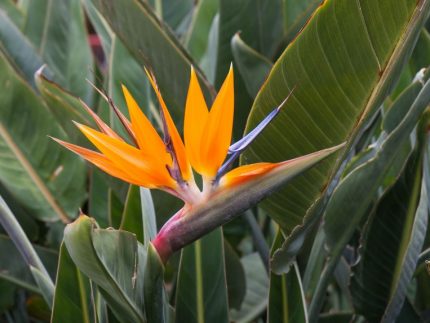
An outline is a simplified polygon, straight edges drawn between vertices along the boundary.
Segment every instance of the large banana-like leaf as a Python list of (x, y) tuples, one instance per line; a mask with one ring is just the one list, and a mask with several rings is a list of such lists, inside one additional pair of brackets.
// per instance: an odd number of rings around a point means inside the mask
[[(408, 159), (409, 154), (402, 156), (401, 152), (404, 150), (404, 144), (408, 142), (410, 133), (412, 132), (422, 113), (430, 102), (430, 81), (427, 81), (416, 98), (405, 117), (401, 119), (399, 124), (387, 137), (382, 143), (375, 156), (355, 169), (344, 178), (336, 189), (326, 209), (324, 228), (326, 233), (328, 246), (332, 254), (338, 254), (350, 239), (356, 227), (362, 220), (366, 213), (367, 209), (375, 197), (379, 188), (381, 188), (387, 175), (391, 173), (391, 180), (390, 184), (392, 185), (401, 172)], [(415, 90), (413, 84), (408, 90), (412, 92)], [(398, 155), (403, 157), (400, 162), (397, 159)], [(348, 217), (343, 216), (348, 213)], [(393, 165), (396, 166), (393, 171)]]
[(53, 115), (61, 126), (71, 142), (78, 143), (82, 145), (88, 145), (88, 141), (82, 134), (72, 121), (78, 122), (84, 124), (90, 125), (95, 123), (85, 109), (81, 101), (56, 83), (52, 82), (39, 71), (34, 77), (37, 89), (39, 90), (41, 96), (52, 113)]
[(0, 2), (0, 10), (2, 10), (7, 13), (7, 14), (18, 28), (21, 28), (23, 24), (24, 18), (24, 12), (17, 5), (13, 0), (4, 0)]
[(139, 242), (143, 243), (144, 239), (144, 233), (143, 229), (142, 216), (138, 216), (143, 213), (142, 212), (140, 197), (140, 188), (134, 185), (130, 185), (129, 188), (124, 205), (124, 208), (122, 213), (120, 229), (123, 230), (134, 233), (136, 237)]
[[(108, 63), (105, 80), (106, 93), (111, 97), (120, 110), (128, 117), (128, 113), (122, 91), (122, 85), (126, 86), (144, 111), (147, 116), (151, 120), (149, 83), (143, 70), (132, 56), (123, 43), (115, 34), (110, 27), (108, 23), (95, 7), (91, 0), (85, 0), (84, 3), (87, 13), (96, 31), (100, 38), (102, 47)], [(124, 130), (114, 113), (108, 106), (106, 102), (102, 101), (103, 104), (99, 107), (99, 113), (102, 117), (107, 114), (109, 117), (109, 122), (114, 129), (120, 133)], [(106, 113), (108, 109), (111, 113)]]
[(148, 322), (156, 322), (163, 323), (172, 322), (169, 306), (166, 293), (164, 289), (164, 266), (156, 250), (151, 243), (148, 244), (147, 259), (144, 271), (144, 296), (145, 316)]
[(208, 43), (208, 37), (211, 25), (214, 18), (217, 12), (219, 5), (219, 0), (203, 0), (198, 2), (194, 10), (192, 20), (188, 31), (186, 35), (185, 42), (187, 48), (190, 53), (196, 61), (200, 61), (207, 47)]
[(74, 222), (66, 227), (64, 235), (64, 241), (71, 258), (78, 268), (99, 287), (100, 291), (118, 319), (125, 322), (144, 322), (143, 305), (143, 296), (144, 266), (146, 259), (146, 251), (137, 241), (133, 234), (123, 231), (98, 229), (93, 220), (82, 215)]
[(282, 0), (283, 4), (283, 21), (285, 37), (284, 42), (287, 44), (293, 39), (307, 21), (317, 7), (321, 4), (322, 0)]
[[(272, 323), (307, 323), (308, 321), (306, 303), (300, 274), (297, 263), (293, 263), (291, 268), (288, 273), (277, 275), (272, 272), (270, 273), (269, 298), (267, 314), (267, 322)], [(279, 230), (272, 247), (272, 253), (281, 246), (283, 238), (282, 239), (282, 234)]]
[[(15, 285), (25, 289), (31, 292), (42, 293), (35, 282), (28, 265), (19, 252), (13, 241), (7, 235), (0, 234), (0, 279), (11, 282)], [(34, 245), (32, 246), (40, 258), (43, 264), (46, 268), (50, 276), (54, 277), (55, 273), (55, 267), (57, 266), (58, 254), (53, 250)]]
[[(255, 142), (242, 158), (242, 163), (250, 163), (262, 160), (284, 160), (339, 143), (347, 140), (350, 145), (358, 132), (361, 126), (375, 108), (379, 106), (397, 77), (403, 62), (409, 53), (429, 12), (430, 1), (426, 0), (377, 0), (344, 1), (340, 0), (326, 0), (316, 11), (306, 26), (298, 36), (288, 47), (276, 63), (255, 101), (248, 121), (247, 130), (251, 129), (295, 88), (293, 95), (279, 116)], [(332, 158), (298, 178), (278, 194), (263, 204), (269, 213), (281, 226), (286, 234), (290, 234), (296, 228), (294, 235), (286, 241), (286, 247), (308, 227), (320, 214), (318, 210), (322, 206), (329, 182), (340, 164), (341, 158)]]
[[(359, 224), (364, 220), (368, 209), (377, 195), (378, 189), (382, 191), (392, 186), (401, 173), (404, 166), (408, 160), (410, 149), (404, 149), (409, 140), (410, 135), (424, 111), (430, 102), (430, 80), (422, 85), (419, 79), (397, 100), (407, 104), (410, 99), (409, 92), (414, 93), (417, 85), (422, 87), (412, 104), (409, 102), (410, 109), (403, 118), (398, 118), (399, 123), (388, 135), (382, 134), (384, 138), (373, 157), (365, 161), (348, 174), (336, 188), (326, 210), (324, 225), (326, 240), (329, 250), (330, 256), (325, 269), (318, 283), (310, 308), (310, 316), (315, 320), (323, 300), (323, 293), (328, 283), (328, 279), (335, 268), (337, 262), (345, 246), (352, 237)], [(395, 104), (396, 110), (392, 110), (395, 115), (405, 111), (401, 105)], [(386, 124), (384, 129), (390, 129)], [(429, 79), (427, 74), (424, 78)]]
[[(214, 84), (217, 89), (220, 87), (228, 71), (230, 65), (233, 60), (233, 56), (231, 42), (234, 35), (239, 32), (244, 41), (254, 49), (264, 54), (271, 55), (277, 45), (276, 41), (282, 33), (282, 13), (280, 0), (265, 0), (261, 1), (253, 0), (240, 0), (236, 1), (222, 0), (220, 2), (218, 23), (215, 27), (217, 28), (216, 56), (215, 57), (215, 71)], [(240, 73), (235, 73), (235, 108), (234, 137), (239, 139), (242, 135), (252, 102), (252, 98), (248, 93), (247, 89)], [(210, 51), (207, 55), (212, 59)]]
[(266, 78), (273, 65), (269, 60), (252, 48), (242, 40), (238, 34), (233, 36), (231, 41), (232, 53), (237, 67), (243, 79), (246, 88), (249, 94), (254, 99)]
[(0, 98), (0, 181), (14, 196), (23, 205), (28, 208), (36, 218), (48, 221), (54, 221), (60, 218), (67, 223), (69, 218), (74, 217), (85, 197), (85, 166), (82, 160), (74, 158), (51, 140), (48, 136), (65, 138), (64, 133), (46, 107), (29, 87), (16, 73), (1, 53), (0, 56), (0, 83), (3, 89)]
[(187, 322), (193, 323), (210, 322), (214, 322), (225, 323), (229, 321), (228, 316), (227, 289), (226, 282), (222, 230), (218, 229), (213, 232), (183, 249), (181, 255), (176, 294), (176, 323)]
[[(162, 22), (159, 21), (146, 2), (135, 0), (114, 1), (102, 0), (92, 0), (96, 7), (109, 24), (112, 29), (140, 64), (152, 69), (165, 100), (174, 116), (179, 120), (183, 120), (183, 109), (189, 81), (190, 73), (190, 66), (195, 64), (188, 54)], [(199, 70), (197, 66), (195, 66), (200, 77), (203, 90), (209, 95), (211, 88)]]
[(30, 2), (24, 28), (24, 33), (37, 49), (40, 55), (49, 68), (53, 72), (54, 80), (60, 85), (88, 102), (91, 101), (92, 92), (91, 88), (85, 79), (93, 80), (93, 57), (89, 46), (82, 7), (80, 1), (72, 0), (59, 1), (51, 0), (36, 0)]
[[(404, 174), (391, 190), (381, 199), (370, 220), (363, 234), (361, 255), (359, 264), (355, 267), (351, 290), (355, 303), (358, 312), (371, 321), (393, 322), (401, 310), (406, 295), (407, 287), (412, 277), (418, 258), (419, 253), (424, 242), (428, 219), (428, 199), (425, 184), (425, 176), (428, 176), (428, 161), (422, 162), (422, 151), (415, 154), (406, 167)], [(423, 175), (423, 165), (426, 169), (427, 174)]]
[(268, 289), (269, 281), (265, 267), (258, 253), (254, 253), (244, 256), (241, 261), (245, 271), (246, 281), (246, 293), (240, 310), (230, 310), (230, 319), (238, 323), (246, 323), (250, 322), (260, 315), (267, 307)]
[(37, 52), (35, 48), (23, 33), (19, 29), (2, 9), (0, 9), (0, 48), (3, 53), (14, 66), (17, 71), (24, 77), (26, 81), (34, 87), (34, 74), (43, 64), (43, 60)]
[(80, 322), (87, 323), (91, 322), (90, 282), (78, 269), (73, 262), (63, 242), (60, 248), (60, 256), (58, 266), (56, 283), (51, 321), (53, 323)]

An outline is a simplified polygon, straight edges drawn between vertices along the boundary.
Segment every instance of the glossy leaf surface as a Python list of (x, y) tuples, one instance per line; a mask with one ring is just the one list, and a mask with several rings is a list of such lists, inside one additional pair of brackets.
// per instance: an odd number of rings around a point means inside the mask
[[(295, 86), (297, 87), (285, 110), (243, 156), (242, 163), (249, 163), (268, 159), (277, 161), (286, 159), (347, 140), (351, 143), (362, 123), (380, 104), (393, 82), (397, 79), (403, 58), (407, 56), (428, 13), (430, 1), (403, 0), (399, 2), (365, 0), (357, 1), (328, 0), (321, 5), (295, 40), (290, 44), (276, 63), (255, 101), (248, 121), (247, 130), (251, 130), (273, 107), (280, 103)], [(293, 238), (286, 241), (285, 247), (307, 230), (310, 223), (314, 222), (321, 204), (314, 202), (323, 196), (340, 160), (331, 159), (323, 163), (295, 181), (263, 205), (288, 235), (296, 228)], [(303, 222), (306, 226), (297, 229)]]
[[(64, 133), (46, 107), (29, 87), (16, 73), (0, 53), (0, 83), (3, 89), (2, 95), (0, 95), (0, 125), (0, 179), (7, 189), (40, 220), (53, 221), (60, 219), (66, 222), (75, 216), (85, 196), (85, 166), (82, 160), (77, 159), (52, 141), (48, 136), (65, 137)], [(18, 113), (21, 118), (15, 118)]]

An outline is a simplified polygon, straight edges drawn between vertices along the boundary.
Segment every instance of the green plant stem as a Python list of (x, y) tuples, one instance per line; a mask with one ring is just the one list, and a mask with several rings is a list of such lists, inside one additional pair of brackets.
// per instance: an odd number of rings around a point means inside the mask
[(269, 271), (269, 249), (264, 236), (260, 227), (252, 211), (248, 210), (244, 213), (244, 217), (250, 229), (254, 244), (263, 262), (265, 268), (268, 273)]
[(6, 203), (0, 195), (0, 223), (3, 227), (21, 254), (25, 261), (28, 265), (36, 268), (42, 273), (46, 276), (51, 284), (52, 290), (54, 290), (54, 285), (51, 278), (39, 257), (18, 222), (10, 209)]
[(314, 323), (318, 321), (319, 315), (323, 302), (325, 294), (327, 287), (339, 260), (342, 252), (336, 252), (330, 256), (327, 260), (324, 268), (321, 274), (321, 278), (319, 280), (317, 285), (308, 311), (309, 317), (309, 323)]

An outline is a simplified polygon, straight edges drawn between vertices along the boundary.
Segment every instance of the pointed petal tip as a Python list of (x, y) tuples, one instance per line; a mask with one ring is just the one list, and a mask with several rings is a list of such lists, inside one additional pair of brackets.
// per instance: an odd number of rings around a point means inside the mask
[(295, 86), (290, 91), (283, 101), (280, 103), (276, 109), (279, 111), (286, 106), (286, 104), (289, 100), (297, 87), (297, 85), (293, 85)]
[(71, 120), (71, 121), (77, 128), (81, 130), (83, 127), (87, 127), (86, 126), (74, 120)]
[(130, 92), (126, 85), (122, 83), (121, 84), (121, 88), (124, 95), (125, 97), (125, 93), (131, 94), (130, 93)]
[(65, 143), (63, 140), (53, 137), (49, 135), (48, 136), (49, 138), (59, 144), (64, 146), (64, 142)]
[(47, 65), (46, 64), (42, 64), (37, 70), (35, 73), (36, 77), (38, 77), (42, 75), (43, 74), (43, 70), (45, 69)]

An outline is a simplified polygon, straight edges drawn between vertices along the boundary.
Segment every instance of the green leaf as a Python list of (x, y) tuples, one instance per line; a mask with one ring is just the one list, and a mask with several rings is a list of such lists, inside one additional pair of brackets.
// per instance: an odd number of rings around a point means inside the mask
[(240, 310), (230, 310), (230, 319), (238, 323), (246, 323), (251, 321), (263, 312), (266, 308), (268, 300), (268, 289), (269, 281), (265, 267), (261, 260), (261, 258), (256, 252), (243, 257), (241, 260), (245, 272), (247, 285), (245, 297)]
[(92, 80), (93, 77), (92, 72), (93, 62), (91, 50), (89, 46), (83, 13), (80, 1), (76, 1), (34, 0), (29, 3), (27, 19), (25, 23), (24, 32), (38, 50), (40, 55), (53, 73), (53, 80), (74, 94), (80, 97), (87, 102), (91, 102), (92, 90), (86, 79)]
[(68, 92), (55, 82), (51, 81), (40, 72), (35, 74), (35, 80), (38, 91), (39, 90), (40, 94), (52, 113), (67, 135), (70, 141), (76, 144), (83, 145), (83, 146), (88, 145), (88, 141), (82, 134), (72, 121), (75, 121), (82, 124), (91, 125), (95, 127), (95, 123), (94, 122), (77, 97), (73, 96), (70, 92)]
[(121, 224), (119, 229), (134, 233), (136, 237), (139, 242), (143, 243), (144, 239), (144, 236), (142, 220), (142, 212), (140, 198), (140, 191), (139, 187), (134, 185), (130, 185), (127, 195), (122, 216)]
[(140, 190), (140, 198), (142, 209), (142, 219), (144, 235), (144, 244), (149, 246), (149, 241), (156, 237), (157, 231), (156, 215), (154, 207), (153, 198), (152, 200), (151, 190), (141, 187)]
[(100, 227), (105, 228), (109, 226), (108, 212), (108, 185), (105, 179), (105, 174), (100, 170), (94, 167), (90, 173), (89, 182), (88, 214), (95, 218)]
[(399, 93), (401, 93), (413, 80), (414, 76), (418, 73), (420, 69), (424, 68), (430, 65), (430, 35), (427, 30), (423, 28), (420, 34), (416, 45), (410, 59), (409, 59), (408, 63), (404, 68), (398, 83), (392, 94), (390, 95), (390, 99), (395, 99)]
[(197, 4), (194, 10), (192, 20), (187, 34), (185, 40), (185, 45), (193, 58), (197, 61), (200, 61), (206, 50), (208, 45), (208, 37), (210, 30), (211, 25), (214, 18), (218, 10), (219, 4), (219, 0), (200, 0)]
[[(393, 322), (400, 312), (406, 295), (406, 291), (415, 269), (420, 251), (423, 245), (427, 226), (428, 200), (422, 166), (423, 168), (422, 154), (418, 151), (405, 168), (405, 172), (399, 180), (380, 200), (363, 232), (360, 261), (354, 268), (351, 290), (357, 311), (371, 321)], [(426, 160), (426, 176), (429, 176)]]
[(98, 229), (94, 221), (82, 214), (75, 222), (66, 226), (64, 237), (64, 242), (73, 261), (78, 268), (99, 287), (100, 292), (118, 319), (127, 322), (145, 322), (143, 311), (143, 270), (146, 257), (146, 252), (138, 242), (133, 234), (123, 231)]
[[(240, 32), (242, 39), (251, 47), (267, 56), (271, 56), (277, 45), (274, 39), (278, 39), (282, 31), (281, 0), (262, 1), (256, 0), (243, 0), (237, 1), (221, 0), (220, 3), (216, 48), (216, 58), (215, 79), (214, 84), (217, 89), (220, 88), (228, 72), (229, 67), (234, 58), (232, 51), (231, 42), (233, 37), (236, 33)], [(235, 106), (234, 137), (239, 140), (242, 136), (252, 103), (252, 99), (247, 92), (245, 85), (240, 73), (235, 73)]]
[[(150, 120), (154, 120), (158, 113), (152, 113), (151, 108), (149, 82), (144, 72), (128, 51), (120, 40), (114, 35), (112, 38), (111, 51), (108, 55), (110, 64), (109, 65), (108, 75), (107, 79), (108, 83), (108, 92), (116, 104), (125, 115), (129, 116), (122, 90), (122, 85), (125, 85), (136, 100), (145, 114)], [(122, 126), (112, 109), (110, 109), (110, 122), (114, 128), (114, 129), (124, 131)]]
[(49, 307), (50, 308), (52, 308), (54, 295), (54, 288), (53, 283), (49, 276), (48, 276), (41, 271), (37, 268), (30, 265), (30, 270), (38, 286), (45, 301)]
[(283, 21), (285, 37), (284, 35), (284, 43), (287, 44), (294, 39), (294, 38), (301, 30), (317, 7), (322, 4), (321, 0), (282, 0), (283, 4)]
[(194, 1), (192, 0), (178, 0), (173, 2), (169, 0), (161, 0), (162, 12), (162, 20), (173, 30), (174, 30), (179, 39), (182, 39), (183, 34), (187, 29), (190, 22), (191, 14), (192, 9), (193, 11)]
[(424, 27), (421, 32), (416, 46), (409, 62), (409, 67), (413, 76), (421, 69), (426, 67), (430, 65), (430, 60), (429, 56), (430, 52), (430, 34)]
[[(183, 120), (183, 109), (189, 81), (190, 69), (191, 64), (195, 66), (200, 77), (202, 87), (207, 96), (210, 90), (210, 86), (207, 82), (190, 57), (175, 38), (163, 24), (155, 16), (146, 2), (135, 0), (126, 0), (119, 2), (114, 2), (106, 0), (92, 0), (96, 7), (107, 21), (114, 32), (142, 66), (145, 65), (152, 70), (157, 79), (158, 84), (165, 100), (176, 120)], [(176, 76), (173, 79), (172, 74)]]
[(35, 72), (43, 65), (42, 59), (36, 51), (32, 44), (11, 20), (7, 14), (0, 8), (0, 48), (3, 53), (8, 59), (14, 67), (28, 83), (35, 87), (34, 76)]
[(240, 37), (239, 34), (235, 34), (232, 39), (231, 43), (233, 56), (236, 64), (245, 84), (247, 91), (252, 98), (254, 99), (266, 78), (273, 65), (270, 61), (245, 43)]
[(418, 322), (423, 319), (421, 318), (414, 307), (408, 299), (406, 299), (396, 320), (396, 323)]
[[(174, 214), (183, 207), (183, 201), (165, 192), (158, 190), (151, 190), (150, 192), (153, 202), (153, 207), (155, 211), (154, 214), (154, 218), (156, 218), (156, 228), (161, 228), (163, 224), (167, 222), (171, 217)], [(153, 231), (157, 233), (157, 230)]]
[[(23, 208), (21, 204), (0, 184), (0, 194), (12, 212), (27, 236), (30, 241), (36, 241), (39, 239), (41, 231), (37, 222), (25, 208)], [(5, 233), (4, 228), (0, 227), (0, 234)]]
[(229, 322), (228, 313), (228, 307), (223, 238), (222, 233), (222, 229), (219, 228), (188, 246), (182, 250), (176, 290), (176, 323), (185, 322), (195, 323), (212, 322)]
[[(336, 188), (326, 210), (324, 225), (330, 257), (319, 284), (310, 308), (310, 317), (315, 319), (322, 304), (324, 291), (327, 286), (329, 278), (334, 269), (342, 251), (359, 225), (363, 221), (368, 209), (375, 197), (379, 188), (385, 189), (394, 184), (407, 160), (409, 154), (404, 154), (404, 146), (408, 143), (410, 134), (416, 125), (423, 112), (430, 102), (430, 81), (427, 81), (414, 101), (406, 115), (400, 123), (386, 138), (377, 149), (375, 156), (348, 174)], [(388, 177), (389, 183), (384, 183)], [(422, 82), (422, 78), (416, 82)], [(348, 217), (343, 216), (348, 213)]]
[(355, 318), (355, 314), (354, 313), (344, 312), (335, 312), (333, 313), (327, 313), (320, 315), (319, 320), (319, 322), (324, 323), (349, 323)]
[[(308, 322), (306, 303), (299, 270), (297, 264), (293, 263), (289, 271), (285, 274), (277, 275), (271, 272), (270, 277), (269, 299), (268, 303), (267, 318), (267, 323), (290, 323)], [(280, 247), (282, 243), (282, 234), (279, 230), (272, 248), (272, 253)]]
[(28, 86), (7, 63), (4, 57), (0, 53), (0, 84), (3, 89), (0, 99), (0, 150), (0, 180), (10, 193), (38, 219), (46, 221), (54, 221), (60, 219), (66, 222), (71, 218), (75, 216), (85, 197), (85, 164), (51, 140), (48, 136), (64, 138), (64, 133), (46, 107)]
[[(4, 235), (0, 235), (0, 279), (10, 282), (31, 292), (39, 293), (40, 295), (41, 292), (34, 279), (29, 267), (10, 238)], [(55, 275), (55, 268), (57, 264), (57, 255), (55, 251), (37, 246), (38, 245), (33, 245), (33, 247), (42, 261), (43, 264), (52, 277)]]
[[(332, 254), (337, 254), (346, 245), (357, 226), (361, 221), (382, 182), (396, 159), (396, 154), (402, 150), (402, 144), (409, 139), (409, 135), (414, 128), (424, 110), (430, 102), (430, 80), (423, 87), (404, 118), (398, 126), (385, 139), (375, 157), (353, 171), (338, 185), (327, 207), (325, 217), (325, 229), (328, 245)], [(397, 167), (397, 178), (403, 167)], [(349, 214), (348, 218), (341, 216), (345, 214)], [(406, 163), (407, 159), (403, 159), (403, 165)]]
[(324, 229), (320, 228), (314, 239), (311, 251), (308, 258), (303, 277), (303, 287), (306, 299), (310, 299), (314, 292), (321, 275), (324, 265), (326, 254), (327, 254), (324, 243), (325, 239)]
[(87, 323), (91, 322), (90, 315), (91, 302), (90, 301), (90, 282), (78, 269), (73, 262), (63, 242), (60, 248), (60, 256), (58, 265), (56, 285), (52, 313), (51, 322), (56, 323), (80, 322)]
[(164, 272), (164, 266), (157, 252), (151, 243), (149, 243), (148, 248), (147, 261), (146, 261), (144, 277), (144, 294), (145, 314), (148, 322), (157, 322), (164, 323), (169, 322), (168, 302), (164, 288), (164, 282), (163, 278)]
[(13, 0), (3, 0), (1, 1), (0, 2), (0, 10), (4, 11), (7, 15), (14, 23), (19, 29), (22, 27), (24, 19), (24, 14), (22, 10), (21, 10)]
[(267, 0), (263, 1), (253, 0), (244, 0), (236, 1), (220, 0), (220, 29), (219, 33), (220, 37), (218, 49), (216, 86), (219, 86), (227, 73), (229, 65), (233, 58), (230, 45), (232, 37), (238, 32), (246, 44), (267, 57), (273, 56), (279, 41), (282, 34), (282, 0)]
[[(285, 160), (347, 140), (350, 147), (364, 123), (384, 99), (398, 75), (403, 62), (407, 57), (429, 12), (430, 1), (403, 0), (395, 2), (388, 0), (375, 1), (371, 0), (354, 1), (328, 0), (321, 5), (295, 40), (286, 49), (275, 65), (255, 100), (247, 125), (248, 133), (275, 107), (282, 101), (293, 88), (297, 87), (282, 113), (273, 122), (242, 157), (242, 163)], [(297, 179), (262, 205), (287, 234), (295, 233), (286, 240), (284, 248), (291, 246), (294, 255), (300, 247), (303, 236), (321, 215), (320, 210), (324, 203), (328, 186), (343, 158), (329, 159)]]
[[(229, 308), (233, 308), (239, 310), (244, 299), (246, 291), (246, 281), (244, 269), (241, 262), (239, 257), (233, 248), (228, 241), (224, 237), (225, 268), (226, 280), (227, 285), (228, 299)], [(223, 232), (225, 232), (225, 228), (223, 228)]]

